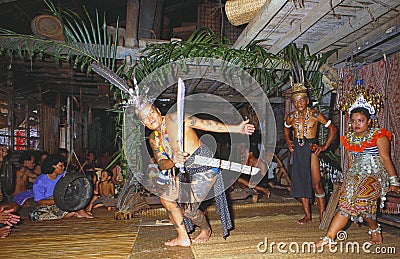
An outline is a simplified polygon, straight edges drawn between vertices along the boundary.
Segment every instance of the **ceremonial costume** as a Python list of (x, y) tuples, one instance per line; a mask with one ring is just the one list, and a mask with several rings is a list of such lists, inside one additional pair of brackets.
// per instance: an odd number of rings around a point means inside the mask
[(380, 159), (378, 149), (376, 143), (378, 139), (386, 136), (391, 139), (391, 133), (384, 129), (372, 128), (361, 138), (356, 137), (354, 132), (350, 132), (345, 136), (341, 136), (341, 141), (346, 150), (349, 151), (351, 156), (350, 167), (343, 182), (338, 206), (340, 213), (354, 221), (360, 217), (376, 219), (377, 205), (378, 198), (381, 198), (381, 207), (382, 209), (386, 193), (389, 187), (388, 175)]
[[(232, 227), (232, 224), (222, 177), (218, 168), (199, 165), (194, 163), (195, 156), (200, 155), (204, 157), (212, 157), (212, 152), (206, 145), (202, 144), (185, 162), (185, 173), (179, 172), (178, 176), (179, 182), (179, 193), (178, 202), (185, 212), (184, 217), (187, 232), (191, 232), (194, 228), (194, 224), (187, 216), (193, 217), (201, 202), (215, 195), (216, 211), (220, 216), (222, 225), (223, 237), (225, 238), (229, 235), (229, 231)], [(172, 157), (172, 151), (166, 128), (166, 122), (164, 117), (161, 126), (161, 132), (155, 131), (155, 136), (156, 144), (162, 154), (168, 159)], [(164, 181), (165, 184), (173, 184), (174, 175), (172, 175), (174, 170), (171, 169), (166, 172), (160, 172), (159, 180), (167, 178), (171, 181)], [(170, 176), (165, 178), (166, 173)], [(210, 193), (212, 186), (214, 190)]]

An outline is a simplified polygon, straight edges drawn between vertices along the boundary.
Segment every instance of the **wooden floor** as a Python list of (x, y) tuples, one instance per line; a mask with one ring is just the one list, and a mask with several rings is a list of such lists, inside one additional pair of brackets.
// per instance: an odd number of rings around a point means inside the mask
[[(316, 241), (326, 233), (318, 228), (318, 219), (306, 225), (297, 225), (297, 220), (303, 216), (301, 205), (293, 199), (278, 197), (273, 193), (272, 197), (268, 199), (264, 198), (256, 203), (245, 201), (233, 204), (234, 229), (225, 241), (222, 237), (221, 227), (213, 206), (209, 208), (210, 221), (213, 228), (213, 235), (207, 244), (193, 245), (188, 248), (170, 248), (163, 245), (165, 241), (176, 236), (173, 226), (168, 225), (147, 226), (161, 219), (166, 219), (166, 212), (161, 208), (149, 210), (137, 218), (120, 221), (114, 220), (111, 213), (102, 208), (94, 209), (95, 219), (79, 219), (75, 218), (41, 222), (32, 222), (24, 216), (22, 224), (14, 227), (10, 236), (5, 239), (0, 239), (0, 258), (130, 258), (255, 258), (290, 258), (294, 257), (309, 258), (400, 258), (400, 245), (398, 245), (400, 230), (390, 226), (383, 226), (384, 244), (368, 248), (373, 252), (369, 254), (363, 251), (361, 246), (369, 240), (368, 227), (353, 224), (346, 230), (347, 238), (340, 243), (336, 252), (326, 250), (322, 253), (306, 252), (295, 253), (296, 246), (308, 242)], [(346, 251), (346, 245), (350, 242), (359, 242), (361, 251)], [(286, 246), (287, 253), (279, 252), (277, 246), (278, 242), (283, 242)], [(391, 252), (384, 254), (375, 254), (376, 247)], [(264, 251), (264, 244), (268, 244), (268, 249)], [(197, 236), (197, 231), (190, 236)], [(272, 242), (276, 243), (270, 248)], [(292, 251), (288, 250), (290, 244)], [(318, 216), (314, 213), (314, 219)]]

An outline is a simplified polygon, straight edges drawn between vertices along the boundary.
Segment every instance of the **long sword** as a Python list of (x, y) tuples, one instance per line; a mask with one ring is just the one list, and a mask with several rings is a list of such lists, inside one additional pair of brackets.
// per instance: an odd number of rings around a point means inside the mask
[[(185, 90), (185, 86), (183, 80), (180, 78), (178, 78), (178, 83), (177, 104), (177, 115), (178, 131), (178, 135), (179, 147), (181, 152), (184, 152), (184, 104)], [(181, 173), (184, 173), (185, 171), (184, 165), (183, 165), (179, 168)]]

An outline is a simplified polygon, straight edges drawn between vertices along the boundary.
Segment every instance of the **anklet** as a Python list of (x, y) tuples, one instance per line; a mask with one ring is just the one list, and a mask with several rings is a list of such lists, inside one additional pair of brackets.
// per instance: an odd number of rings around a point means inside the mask
[(368, 234), (372, 235), (372, 234), (376, 235), (377, 233), (380, 234), (382, 229), (381, 228), (379, 223), (377, 228), (373, 230), (374, 229), (369, 229), (368, 232)]
[(333, 244), (334, 242), (335, 241), (327, 236), (323, 237), (321, 237), (321, 239), (323, 242), (323, 244)]

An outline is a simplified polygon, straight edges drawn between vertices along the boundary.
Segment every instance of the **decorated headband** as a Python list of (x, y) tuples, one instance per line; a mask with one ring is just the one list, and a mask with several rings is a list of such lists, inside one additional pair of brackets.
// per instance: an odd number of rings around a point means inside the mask
[(143, 88), (141, 92), (139, 92), (139, 88), (137, 84), (136, 78), (133, 78), (134, 86), (135, 89), (130, 88), (124, 79), (118, 76), (116, 73), (100, 63), (94, 61), (91, 65), (92, 70), (101, 76), (125, 93), (129, 95), (128, 101), (128, 105), (135, 107), (135, 112), (137, 113), (147, 106), (147, 105), (151, 103), (147, 95), (149, 89), (147, 86)]
[(353, 109), (354, 110), (356, 108), (363, 108), (367, 109), (370, 115), (375, 115), (375, 110), (373, 106), (366, 100), (362, 94), (360, 94), (356, 100), (350, 107), (348, 110), (349, 115)]

